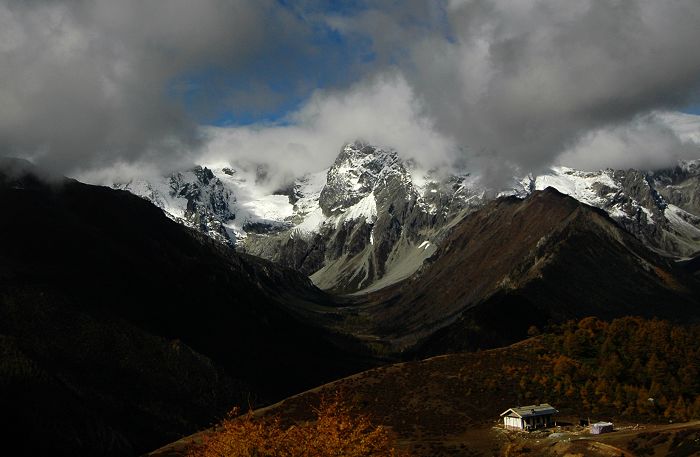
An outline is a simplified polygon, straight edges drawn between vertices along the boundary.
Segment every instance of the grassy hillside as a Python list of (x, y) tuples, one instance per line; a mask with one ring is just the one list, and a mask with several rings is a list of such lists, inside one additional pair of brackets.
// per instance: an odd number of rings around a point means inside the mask
[(547, 402), (552, 404), (571, 420), (581, 417), (637, 423), (656, 423), (700, 418), (700, 388), (697, 372), (700, 360), (700, 327), (672, 325), (664, 321), (628, 317), (607, 322), (592, 318), (565, 324), (554, 331), (505, 348), (435, 357), (423, 361), (403, 363), (370, 370), (288, 399), (260, 413), (268, 415), (275, 414), (288, 423), (314, 419), (314, 410), (321, 398), (338, 392), (358, 414), (366, 414), (378, 424), (388, 426), (397, 434), (399, 441), (417, 455), (488, 455), (494, 445), (499, 453), (507, 438), (494, 437), (490, 427), (498, 421), (501, 412), (511, 406)]

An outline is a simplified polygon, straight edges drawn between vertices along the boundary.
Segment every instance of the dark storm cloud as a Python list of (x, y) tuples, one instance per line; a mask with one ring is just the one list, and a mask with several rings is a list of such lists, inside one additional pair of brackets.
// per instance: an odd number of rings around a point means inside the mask
[[(225, 73), (245, 72), (262, 55), (269, 55), (284, 42), (286, 48), (304, 52), (306, 30), (299, 20), (271, 0), (239, 1), (207, 0), (194, 2), (189, 0), (151, 1), (131, 0), (0, 1), (0, 149), (3, 155), (21, 155), (63, 173), (144, 158), (177, 166), (178, 161), (188, 159), (186, 152), (197, 149), (201, 142), (198, 128), (180, 101), (188, 74), (206, 71)], [(257, 101), (251, 97), (248, 102), (252, 107)]]
[[(426, 102), (440, 127), (474, 149), (485, 152), (490, 159), (505, 160), (534, 171), (543, 167), (590, 132), (605, 126), (634, 122), (635, 117), (656, 110), (679, 108), (689, 101), (700, 85), (700, 54), (693, 50), (700, 39), (700, 3), (693, 0), (666, 2), (639, 0), (562, 2), (553, 0), (512, 2), (498, 1), (452, 2), (450, 13), (451, 25), (457, 37), (456, 42), (442, 45), (442, 56), (435, 58), (435, 49), (418, 46), (414, 52), (418, 68), (428, 68), (427, 73), (418, 72), (412, 80), (419, 93), (427, 93)], [(453, 75), (436, 95), (434, 68)]]
[[(663, 2), (652, 0), (627, 0), (562, 2), (558, 0), (526, 0), (515, 2), (503, 0), (458, 0), (445, 3), (446, 23), (438, 16), (423, 11), (422, 16), (431, 26), (405, 18), (421, 17), (416, 5), (397, 2), (377, 2), (377, 9), (337, 20), (340, 30), (364, 30), (375, 38), (378, 53), (401, 57), (398, 64), (438, 130), (466, 148), (474, 166), (508, 174), (514, 171), (500, 165), (509, 164), (523, 171), (538, 171), (594, 131), (609, 126), (620, 133), (627, 122), (636, 130), (639, 124), (635, 119), (656, 110), (676, 109), (690, 103), (700, 87), (700, 54), (695, 49), (700, 41), (700, 3), (694, 0)], [(413, 40), (408, 39), (406, 31), (412, 31)]]

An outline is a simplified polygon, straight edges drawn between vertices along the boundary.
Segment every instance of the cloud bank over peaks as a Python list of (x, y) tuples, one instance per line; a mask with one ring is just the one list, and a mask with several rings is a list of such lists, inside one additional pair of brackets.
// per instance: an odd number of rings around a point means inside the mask
[(267, 164), (276, 184), (292, 176), (296, 177), (311, 171), (317, 171), (330, 166), (345, 143), (359, 140), (381, 147), (396, 149), (404, 159), (414, 159), (428, 169), (453, 163), (458, 155), (458, 145), (438, 131), (430, 118), (425, 116), (423, 108), (407, 83), (400, 73), (391, 73), (377, 76), (369, 81), (364, 81), (342, 91), (317, 91), (301, 109), (289, 115), (285, 122), (277, 125), (258, 125), (239, 127), (207, 128), (208, 141), (200, 160), (204, 163), (229, 163), (239, 161)]
[(376, 56), (368, 77), (351, 87), (317, 92), (301, 109), (287, 118), (291, 126), (231, 130), (231, 138), (239, 137), (238, 150), (250, 150), (244, 144), (261, 146), (257, 151), (282, 151), (280, 162), (286, 157), (309, 157), (312, 162), (329, 162), (342, 142), (358, 138), (396, 148), (401, 154), (427, 162), (427, 168), (454, 159), (458, 150), (462, 164), (480, 174), (485, 183), (496, 186), (511, 179), (514, 174), (540, 173), (556, 162), (588, 169), (607, 167), (657, 168), (672, 165), (679, 159), (700, 156), (692, 137), (681, 137), (672, 119), (662, 114), (700, 100), (700, 54), (694, 51), (694, 43), (700, 42), (700, 4), (693, 0), (680, 0), (664, 4), (651, 0), (561, 2), (553, 0), (529, 0), (516, 3), (504, 0), (454, 0), (442, 4), (442, 9), (419, 2), (378, 1), (353, 14), (328, 16), (328, 24), (347, 37), (370, 36)]
[[(639, 120), (654, 111), (678, 108), (692, 100), (700, 87), (700, 55), (691, 49), (700, 39), (700, 4), (691, 0), (662, 3), (650, 0), (603, 2), (597, 1), (565, 2), (544, 0), (515, 2), (505, 1), (454, 1), (449, 4), (449, 19), (455, 38), (451, 41), (429, 38), (411, 49), (411, 57), (417, 70), (408, 78), (442, 131), (477, 151), (483, 151), (496, 162), (505, 161), (534, 172), (550, 164), (564, 151), (590, 141), (590, 135), (602, 130), (620, 136), (620, 125), (630, 124), (626, 134), (643, 133), (640, 122), (650, 128), (654, 119)], [(637, 166), (660, 165), (671, 156), (662, 149), (657, 160), (649, 157), (653, 152), (641, 152), (637, 160), (628, 155), (623, 162)], [(664, 147), (670, 146), (669, 132), (656, 124), (653, 133), (664, 137), (654, 142)], [(592, 158), (584, 162), (591, 166), (601, 166)], [(621, 152), (620, 147), (607, 150)]]
[[(584, 168), (619, 167), (661, 167), (697, 154), (697, 137), (681, 133), (667, 113), (700, 102), (700, 54), (695, 49), (700, 41), (700, 3), (696, 0), (584, 0), (566, 3), (559, 0), (481, 0), (336, 2), (256, 0), (93, 0), (0, 0), (0, 154), (28, 158), (53, 171), (95, 181), (169, 171), (205, 162), (265, 163), (275, 182), (329, 166), (344, 143), (358, 139), (392, 149), (430, 169), (458, 162), (493, 185), (510, 180), (514, 174), (539, 173), (555, 162)], [(694, 128), (686, 118), (683, 129)]]

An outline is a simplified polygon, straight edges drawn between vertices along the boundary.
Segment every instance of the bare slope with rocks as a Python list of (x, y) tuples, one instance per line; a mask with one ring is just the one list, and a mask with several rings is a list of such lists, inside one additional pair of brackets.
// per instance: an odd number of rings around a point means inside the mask
[(534, 192), (526, 198), (504, 197), (487, 204), (454, 227), (437, 252), (415, 276), (369, 295), (368, 304), (357, 310), (358, 333), (378, 336), (389, 352), (406, 351), (423, 355), (432, 355), (468, 349), (499, 346), (526, 338), (529, 326), (543, 327), (551, 323), (592, 315), (607, 318), (629, 315), (656, 316), (679, 320), (696, 319), (700, 314), (697, 282), (673, 262), (651, 251), (601, 210), (588, 206), (551, 188)]

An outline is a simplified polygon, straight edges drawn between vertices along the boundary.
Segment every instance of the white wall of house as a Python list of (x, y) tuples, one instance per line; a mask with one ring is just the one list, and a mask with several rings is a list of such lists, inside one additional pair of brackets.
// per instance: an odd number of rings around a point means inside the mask
[(514, 417), (505, 416), (504, 419), (504, 424), (506, 427), (513, 428), (522, 429), (523, 427), (522, 421), (520, 418)]
[(503, 417), (503, 421), (505, 427), (509, 428), (520, 429), (524, 429), (528, 426), (533, 429), (536, 428), (547, 427), (553, 425), (553, 419), (551, 415), (541, 416), (530, 417), (523, 419), (517, 417), (505, 416)]

